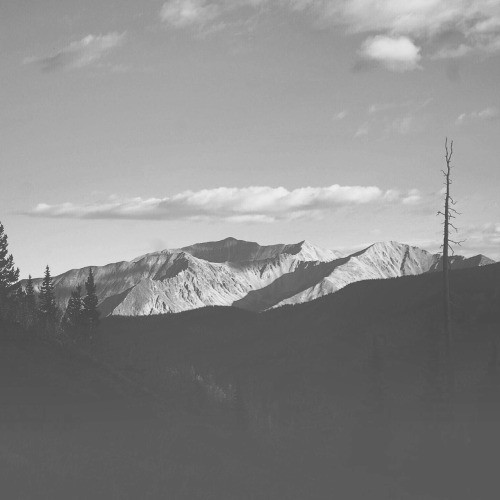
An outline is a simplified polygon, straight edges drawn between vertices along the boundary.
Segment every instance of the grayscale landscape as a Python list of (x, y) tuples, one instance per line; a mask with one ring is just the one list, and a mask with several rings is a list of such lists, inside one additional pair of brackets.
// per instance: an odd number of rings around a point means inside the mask
[(494, 500), (499, 499), (498, 452), (500, 445), (500, 150), (500, 0), (67, 0), (63, 2), (0, 0), (0, 475), (0, 499), (19, 500)]

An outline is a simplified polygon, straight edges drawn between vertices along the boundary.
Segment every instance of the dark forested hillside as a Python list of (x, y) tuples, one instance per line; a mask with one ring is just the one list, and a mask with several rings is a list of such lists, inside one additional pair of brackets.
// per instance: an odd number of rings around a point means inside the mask
[[(403, 490), (415, 494), (419, 488), (431, 498), (467, 498), (464, 487), (482, 489), (480, 498), (488, 498), (491, 477), (487, 471), (495, 449), (486, 445), (483, 432), (487, 429), (488, 442), (498, 444), (498, 427), (483, 422), (499, 422), (497, 372), (499, 368), (497, 354), (500, 331), (500, 268), (498, 264), (482, 268), (454, 271), (451, 276), (455, 344), (454, 351), (456, 389), (451, 406), (442, 393), (441, 347), (441, 278), (440, 274), (356, 283), (335, 294), (309, 303), (275, 309), (259, 315), (230, 308), (211, 308), (168, 316), (106, 319), (104, 326), (108, 353), (106, 359), (175, 404), (179, 404), (216, 425), (242, 425), (248, 433), (285, 451), (288, 458), (302, 456), (312, 463), (346, 464), (378, 469), (378, 474), (405, 485)], [(452, 455), (448, 445), (438, 446), (443, 435), (453, 435)]]
[(456, 391), (450, 404), (441, 391), (441, 275), (435, 274), (353, 284), (337, 293), (312, 302), (256, 314), (234, 308), (207, 308), (174, 315), (129, 318), (112, 316), (103, 321), (93, 350), (78, 353), (20, 337), (16, 332), (2, 336), (2, 489), (23, 498), (37, 498), (40, 492), (53, 498), (136, 498), (301, 499), (305, 498), (444, 499), (495, 498), (496, 455), (500, 440), (498, 337), (500, 333), (500, 264), (451, 272), (455, 346)]

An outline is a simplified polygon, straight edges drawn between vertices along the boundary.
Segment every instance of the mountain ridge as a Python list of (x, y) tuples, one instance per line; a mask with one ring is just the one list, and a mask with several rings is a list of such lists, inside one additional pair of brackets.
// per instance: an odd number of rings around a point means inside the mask
[[(102, 315), (123, 315), (128, 316), (173, 313), (209, 306), (233, 306), (257, 312), (276, 307), (310, 301), (335, 292), (351, 283), (371, 279), (382, 279), (435, 272), (442, 268), (442, 257), (417, 247), (393, 241), (375, 243), (360, 251), (347, 255), (337, 251), (321, 248), (305, 240), (292, 244), (260, 245), (255, 242), (227, 238), (223, 240), (200, 243), (177, 249), (168, 249), (143, 255), (128, 262), (124, 261), (93, 268)], [(64, 309), (72, 290), (87, 278), (89, 267), (67, 271), (54, 278), (57, 302)], [(483, 255), (467, 258), (455, 255), (451, 260), (452, 269), (483, 266), (494, 262)], [(33, 281), (36, 289), (42, 284), (40, 278)]]

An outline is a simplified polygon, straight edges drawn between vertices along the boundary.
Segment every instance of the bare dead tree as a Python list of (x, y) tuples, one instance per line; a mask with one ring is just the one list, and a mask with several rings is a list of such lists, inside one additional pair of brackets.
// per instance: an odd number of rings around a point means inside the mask
[(443, 254), (443, 293), (444, 347), (445, 377), (445, 389), (449, 399), (451, 398), (454, 391), (454, 375), (453, 358), (452, 354), (453, 350), (453, 340), (450, 291), (449, 273), (450, 269), (450, 254), (455, 255), (453, 244), (460, 246), (463, 241), (456, 241), (450, 238), (450, 230), (459, 232), (453, 222), (459, 213), (455, 208), (456, 202), (451, 195), (451, 186), (453, 182), (451, 178), (453, 149), (453, 140), (448, 145), (448, 138), (446, 138), (445, 145), (445, 153), (446, 169), (442, 170), (445, 188), (444, 211), (439, 211), (437, 214), (443, 216), (443, 242), (442, 246)]

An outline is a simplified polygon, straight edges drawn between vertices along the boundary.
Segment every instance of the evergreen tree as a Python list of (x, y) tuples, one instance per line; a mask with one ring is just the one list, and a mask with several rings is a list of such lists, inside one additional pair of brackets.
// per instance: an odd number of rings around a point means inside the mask
[(33, 280), (30, 273), (28, 277), (28, 281), (24, 290), (26, 294), (26, 318), (25, 323), (27, 328), (31, 328), (35, 325), (36, 313), (36, 301), (35, 288), (33, 285)]
[(53, 330), (56, 324), (57, 318), (57, 307), (55, 299), (54, 287), (48, 264), (46, 267), (44, 278), (40, 290), (40, 299), (39, 310), (42, 327), (47, 331)]
[(18, 286), (14, 299), (15, 303), (15, 321), (24, 328), (25, 327), (26, 313), (26, 294), (22, 286)]
[(9, 296), (13, 289), (14, 285), (18, 282), (19, 274), (19, 269), (14, 268), (13, 255), (8, 253), (8, 239), (6, 234), (5, 234), (3, 225), (0, 222), (0, 319), (6, 318), (12, 305)]
[(37, 305), (36, 297), (32, 279), (31, 275), (29, 275), (25, 290), (25, 327), (32, 328), (35, 324)]
[(98, 300), (96, 292), (96, 288), (92, 268), (90, 268), (88, 277), (85, 284), (86, 291), (86, 295), (83, 299), (83, 323), (90, 333), (97, 328), (99, 324), (99, 319), (100, 313), (97, 308), (98, 304)]
[(68, 303), (65, 315), (65, 321), (67, 326), (71, 329), (75, 329), (79, 328), (82, 324), (83, 315), (82, 310), (83, 304), (81, 294), (82, 288), (79, 284), (72, 293)]

